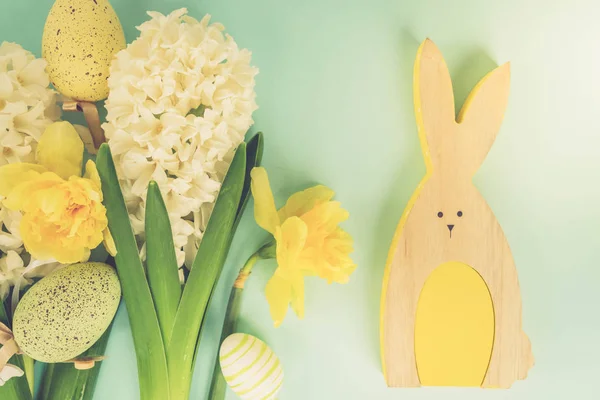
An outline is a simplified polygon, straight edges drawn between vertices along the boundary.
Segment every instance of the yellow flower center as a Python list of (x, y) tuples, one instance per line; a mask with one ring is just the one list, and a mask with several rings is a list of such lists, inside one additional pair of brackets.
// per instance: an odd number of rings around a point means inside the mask
[(10, 206), (16, 207), (24, 213), (20, 226), (21, 232), (26, 249), (37, 258), (45, 259), (54, 258), (63, 263), (68, 263), (81, 261), (89, 257), (90, 250), (98, 246), (103, 241), (103, 233), (107, 226), (106, 210), (102, 204), (102, 195), (99, 188), (90, 179), (71, 177), (68, 181), (64, 181), (54, 173), (47, 172), (42, 174), (37, 178), (16, 187), (7, 200)]

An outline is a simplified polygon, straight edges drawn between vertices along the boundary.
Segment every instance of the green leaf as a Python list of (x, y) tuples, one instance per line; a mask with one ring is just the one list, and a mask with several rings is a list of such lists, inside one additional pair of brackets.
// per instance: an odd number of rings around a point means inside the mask
[(22, 358), (22, 359), (24, 367), (23, 369), (29, 385), (30, 393), (34, 393), (35, 372), (35, 368), (34, 359), (24, 354), (23, 353)]
[(47, 364), (44, 370), (41, 383), (37, 393), (36, 400), (47, 400), (51, 394), (54, 377), (55, 368), (58, 364)]
[[(98, 362), (92, 369), (86, 370), (79, 370), (75, 369), (72, 363), (47, 364), (46, 368), (36, 400), (92, 400), (101, 367), (104, 362)], [(105, 352), (112, 327), (112, 323), (103, 335), (89, 350), (82, 354), (83, 357), (92, 357), (103, 356)]]
[(221, 189), (185, 286), (176, 318), (172, 338), (167, 349), (168, 365), (171, 389), (171, 399), (182, 400), (188, 399), (195, 358), (195, 351), (210, 295), (223, 266), (228, 252), (233, 228), (242, 193), (246, 168), (246, 146), (243, 142), (237, 150)]
[[(230, 335), (236, 332), (237, 328), (237, 322), (241, 307), (241, 300), (243, 289), (240, 288), (232, 287), (227, 307), (219, 345)], [(217, 351), (216, 361), (213, 372), (212, 380), (208, 400), (225, 400), (227, 384), (225, 380), (220, 366), (219, 357), (220, 347)]]
[(264, 136), (262, 132), (258, 132), (248, 141), (247, 145), (246, 154), (247, 162), (241, 201), (237, 212), (234, 230), (237, 228), (250, 197), (251, 181), (250, 175), (253, 168), (260, 166), (262, 160), (264, 145)]
[[(32, 394), (30, 390), (26, 376), (19, 377), (10, 379), (4, 386), (0, 386), (0, 399), (5, 400), (32, 400)], [(0, 321), (10, 328), (11, 326), (5, 307), (4, 303), (0, 300)], [(23, 357), (19, 355), (13, 355), (9, 362), (14, 365), (24, 370), (25, 370), (25, 364), (23, 361)]]
[[(250, 195), (250, 185), (251, 181), (250, 174), (253, 168), (260, 165), (262, 159), (264, 143), (264, 137), (262, 132), (258, 132), (248, 141), (246, 149), (246, 161), (247, 159), (246, 170), (244, 180), (244, 185), (242, 191), (241, 200), (236, 215), (236, 219), (230, 237), (230, 241), (227, 253), (228, 253), (238, 226), (249, 199)], [(212, 308), (213, 293), (211, 292), (208, 309)], [(202, 333), (205, 327), (203, 326), (199, 335), (202, 336)], [(220, 274), (217, 280), (217, 283), (220, 279)], [(196, 357), (198, 352), (198, 347), (196, 350)]]
[[(262, 160), (264, 145), (264, 136), (262, 132), (258, 132), (248, 141), (246, 153), (247, 157), (247, 161), (242, 198), (237, 213), (231, 241), (232, 241), (250, 197), (251, 180), (250, 173), (254, 167), (260, 166)], [(230, 297), (221, 336), (221, 340), (218, 345), (235, 330), (235, 321), (239, 312), (241, 292), (243, 290), (233, 288)], [(227, 386), (222, 374), (218, 358), (218, 348), (216, 358), (209, 395), (210, 400), (218, 399), (224, 400)], [(213, 297), (213, 293), (211, 293), (208, 309), (212, 308)], [(205, 326), (203, 326), (200, 336), (202, 336)], [(196, 357), (199, 349), (197, 347), (196, 352)], [(232, 307), (236, 310), (232, 312)]]
[(182, 291), (178, 273), (178, 269), (172, 232), (168, 213), (159, 188), (155, 181), (151, 181), (148, 187), (146, 205), (145, 223), (147, 264), (148, 279), (159, 321), (165, 346), (169, 343), (172, 334), (174, 322)]
[(139, 257), (137, 244), (131, 226), (110, 150), (107, 144), (103, 144), (100, 148), (97, 158), (97, 167), (102, 183), (102, 188), (109, 224), (109, 228), (115, 241), (117, 252), (115, 260), (129, 317), (136, 352), (141, 399), (148, 400), (152, 399), (163, 400), (170, 400), (168, 374), (165, 350), (157, 315), (151, 293), (142, 263)]

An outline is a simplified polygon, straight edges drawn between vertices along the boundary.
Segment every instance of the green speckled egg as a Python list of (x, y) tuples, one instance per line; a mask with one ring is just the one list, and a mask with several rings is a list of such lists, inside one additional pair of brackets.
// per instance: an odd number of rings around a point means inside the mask
[(39, 281), (23, 296), (16, 309), (13, 321), (13, 330), (16, 342), (24, 353), (36, 360), (50, 363), (67, 361), (76, 357), (91, 347), (107, 329), (115, 315), (120, 301), (121, 289), (116, 271), (111, 266), (101, 263), (80, 263), (68, 266), (56, 271)]
[(110, 64), (115, 54), (126, 46), (122, 25), (108, 0), (56, 0), (47, 18), (42, 39), (42, 55), (48, 62), (47, 72), (55, 88), (64, 95), (74, 99), (86, 101), (98, 101), (107, 98), (109, 90), (107, 82)]

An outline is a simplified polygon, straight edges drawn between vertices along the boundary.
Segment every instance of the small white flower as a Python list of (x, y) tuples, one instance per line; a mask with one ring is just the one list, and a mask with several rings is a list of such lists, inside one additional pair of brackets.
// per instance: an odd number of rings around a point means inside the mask
[(231, 36), (223, 33), (224, 27), (220, 24), (210, 24), (210, 15), (198, 21), (186, 15), (187, 9), (180, 9), (166, 16), (156, 12), (149, 12), (151, 19), (139, 26), (140, 36), (124, 50), (118, 53), (113, 61), (108, 82), (110, 91), (106, 104), (108, 122), (103, 125), (115, 162), (134, 231), (138, 238), (142, 256), (145, 252), (144, 223), (145, 197), (149, 180), (155, 180), (161, 189), (171, 221), (178, 264), (190, 268), (215, 200), (235, 149), (243, 140), (246, 132), (253, 123), (252, 114), (257, 108), (254, 88), (257, 69), (250, 65), (251, 53), (246, 49), (239, 49)]
[[(35, 151), (39, 140), (44, 130), (51, 124), (60, 118), (61, 112), (58, 105), (56, 92), (49, 87), (49, 78), (45, 71), (46, 61), (38, 58), (15, 43), (3, 42), (0, 46), (0, 165), (22, 162), (35, 162)], [(10, 211), (2, 205), (3, 199), (0, 195), (0, 251), (2, 255), (0, 259), (0, 299), (4, 299), (14, 285), (13, 301), (19, 297), (19, 290), (32, 282), (30, 278), (44, 276), (56, 268), (58, 264), (53, 260), (43, 262), (31, 258), (24, 249), (19, 229), (21, 213), (17, 211)], [(15, 300), (12, 307), (16, 306)]]
[(11, 379), (16, 377), (20, 377), (24, 375), (24, 371), (20, 369), (20, 368), (16, 366), (11, 364), (8, 364), (4, 366), (4, 367), (0, 372), (0, 386), (2, 386)]
[(33, 162), (36, 144), (45, 128), (60, 118), (60, 109), (56, 103), (56, 93), (49, 87), (49, 78), (45, 71), (46, 61), (42, 59), (36, 59), (34, 55), (15, 43), (3, 42), (0, 46), (0, 165), (16, 162)]
[(25, 266), (21, 257), (17, 252), (10, 250), (0, 259), (0, 300), (4, 300), (8, 294), (11, 287), (17, 284), (23, 287), (28, 285), (32, 282), (24, 277)]
[[(0, 322), (0, 349), (4, 350), (3, 359), (0, 359), (0, 387), (4, 385), (8, 381), (13, 378), (23, 376), (24, 372), (18, 367), (14, 365), (6, 363), (18, 348), (14, 339), (13, 333), (7, 326)], [(3, 346), (7, 346), (6, 350)]]

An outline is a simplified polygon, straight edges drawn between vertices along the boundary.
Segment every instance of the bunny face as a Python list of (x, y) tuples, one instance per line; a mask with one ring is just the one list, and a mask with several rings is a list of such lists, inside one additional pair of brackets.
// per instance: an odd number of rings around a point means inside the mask
[[(440, 207), (440, 211), (437, 214), (437, 216), (448, 229), (449, 233), (449, 237), (452, 238), (452, 230), (456, 225), (459, 219), (463, 217), (464, 213), (460, 207), (449, 207), (451, 212), (449, 213), (447, 212), (445, 213), (441, 210), (445, 208), (449, 212), (448, 207)], [(456, 215), (452, 212), (457, 208)]]
[(461, 259), (458, 249), (467, 241), (473, 245), (483, 239), (482, 232), (486, 232), (497, 223), (495, 219), (489, 217), (492, 213), (484, 199), (468, 178), (459, 180), (454, 179), (448, 180), (448, 176), (441, 176), (433, 175), (424, 183), (418, 198), (408, 216), (405, 227), (407, 240), (415, 240), (424, 245), (431, 243), (444, 244), (437, 249), (430, 249), (434, 252), (450, 252), (455, 259)]

